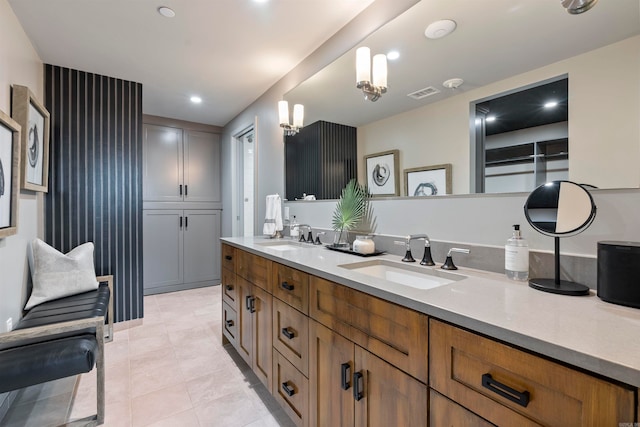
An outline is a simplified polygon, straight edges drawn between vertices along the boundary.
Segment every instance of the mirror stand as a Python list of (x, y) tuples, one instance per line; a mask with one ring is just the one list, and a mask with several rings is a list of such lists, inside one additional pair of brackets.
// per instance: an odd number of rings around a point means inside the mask
[(555, 279), (534, 278), (529, 280), (529, 287), (546, 292), (564, 295), (578, 296), (589, 295), (589, 288), (585, 285), (570, 281), (560, 280), (560, 237), (555, 236)]

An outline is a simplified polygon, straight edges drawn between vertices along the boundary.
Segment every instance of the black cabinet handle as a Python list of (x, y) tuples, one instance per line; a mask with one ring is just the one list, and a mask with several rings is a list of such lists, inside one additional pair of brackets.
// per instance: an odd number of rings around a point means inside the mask
[(292, 396), (295, 394), (295, 389), (289, 386), (288, 382), (283, 382), (282, 384), (282, 388), (285, 393), (289, 396), (291, 397)]
[(350, 369), (350, 363), (346, 362), (348, 363), (342, 363), (341, 366), (341, 388), (344, 390), (348, 390), (350, 387), (350, 382), (349, 384), (348, 379), (349, 377), (348, 372)]
[(254, 313), (256, 311), (255, 306), (255, 302), (256, 298), (252, 296), (250, 299), (250, 310), (249, 308), (250, 313)]
[(482, 386), (507, 399), (523, 407), (527, 407), (530, 397), (530, 393), (527, 391), (520, 392), (512, 388), (493, 379), (489, 373), (482, 374)]
[(188, 196), (188, 185), (185, 185), (185, 191), (184, 195), (187, 196)]
[(251, 296), (246, 296), (245, 302), (246, 308), (246, 309), (250, 311), (251, 309)]
[(281, 331), (283, 335), (289, 339), (293, 339), (295, 337), (295, 333), (287, 327), (282, 329)]
[(185, 216), (185, 229), (189, 228), (188, 227), (188, 216)]
[(286, 290), (291, 291), (294, 289), (294, 285), (292, 285), (288, 283), (286, 281), (281, 283), (281, 287)]
[(181, 215), (179, 218), (179, 228), (182, 228), (183, 224), (183, 218)]
[(179, 195), (182, 196), (182, 186), (180, 183), (179, 188)]
[(232, 256), (230, 255), (225, 255), (225, 259), (230, 261), (232, 260)]
[(228, 291), (232, 291), (233, 289), (233, 285), (228, 285), (230, 284), (226, 285), (226, 290)]
[(357, 372), (353, 374), (353, 385), (354, 389), (353, 392), (353, 396), (356, 401), (360, 401), (364, 396), (363, 393), (360, 388), (360, 382), (363, 378), (363, 376), (362, 372)]
[(227, 320), (226, 323), (227, 327), (232, 327), (234, 324), (233, 320)]

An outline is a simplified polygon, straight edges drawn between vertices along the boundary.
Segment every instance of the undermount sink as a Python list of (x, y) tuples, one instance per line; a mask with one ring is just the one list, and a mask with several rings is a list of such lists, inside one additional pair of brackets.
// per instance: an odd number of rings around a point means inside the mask
[(441, 270), (434, 269), (416, 265), (402, 264), (386, 260), (372, 260), (370, 261), (358, 262), (339, 265), (339, 267), (347, 269), (373, 277), (383, 279), (392, 282), (411, 287), (424, 290), (430, 289), (449, 284), (465, 279), (466, 276)]
[(298, 250), (300, 249), (314, 247), (314, 245), (306, 243), (301, 243), (294, 241), (289, 241), (275, 240), (257, 243), (256, 244), (260, 246), (267, 247), (273, 250), (280, 251)]

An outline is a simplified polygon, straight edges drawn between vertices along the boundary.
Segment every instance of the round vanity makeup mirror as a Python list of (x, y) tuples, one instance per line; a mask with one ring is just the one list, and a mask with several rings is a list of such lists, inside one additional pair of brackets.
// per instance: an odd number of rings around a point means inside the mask
[(538, 278), (530, 279), (529, 286), (537, 290), (566, 295), (589, 295), (589, 288), (585, 285), (569, 281), (560, 280), (560, 237), (566, 237), (577, 234), (585, 230), (594, 221), (596, 214), (596, 207), (590, 193), (582, 185), (567, 181), (553, 181), (540, 186), (530, 193), (524, 207), (524, 212), (527, 220), (534, 229), (541, 233), (555, 238), (555, 279), (542, 279)]

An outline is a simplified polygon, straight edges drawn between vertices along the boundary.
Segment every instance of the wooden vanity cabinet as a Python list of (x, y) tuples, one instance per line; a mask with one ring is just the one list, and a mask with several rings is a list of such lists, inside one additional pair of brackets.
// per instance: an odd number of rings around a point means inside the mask
[(635, 422), (635, 390), (605, 380), (436, 320), (430, 319), (430, 387), (488, 421), (503, 426), (601, 426)]
[[(230, 342), (266, 387), (271, 391), (272, 353), (272, 297), (266, 289), (270, 289), (269, 280), (271, 269), (271, 261), (253, 255), (227, 245), (222, 244), (222, 267), (223, 333), (223, 337)], [(229, 268), (241, 268), (243, 275), (237, 274)], [(255, 283), (246, 278), (251, 278)]]
[(427, 386), (395, 367), (314, 320), (310, 320), (310, 374), (309, 378), (310, 400), (310, 426), (376, 426), (385, 427), (393, 425), (412, 427), (427, 427)]

